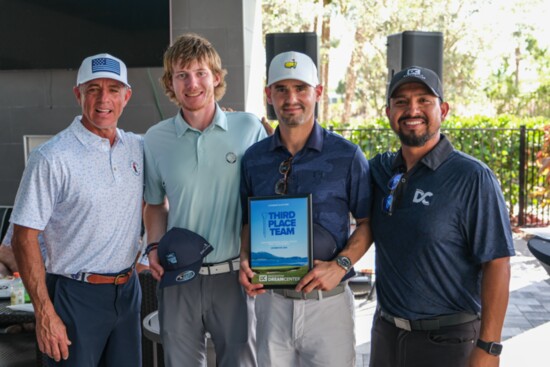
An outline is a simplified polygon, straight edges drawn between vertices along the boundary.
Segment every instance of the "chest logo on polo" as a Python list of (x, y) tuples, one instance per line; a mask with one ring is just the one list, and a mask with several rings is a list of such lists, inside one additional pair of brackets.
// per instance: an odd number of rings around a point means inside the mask
[(131, 164), (130, 164), (132, 172), (137, 176), (139, 176), (141, 172), (141, 168), (138, 162), (134, 161), (131, 161)]
[(414, 195), (413, 202), (416, 203), (421, 203), (426, 206), (430, 206), (430, 202), (427, 199), (433, 196), (433, 193), (431, 192), (425, 192), (419, 189), (417, 189)]
[(230, 152), (226, 154), (225, 158), (228, 163), (233, 164), (237, 161), (237, 157), (235, 153), (231, 152)]

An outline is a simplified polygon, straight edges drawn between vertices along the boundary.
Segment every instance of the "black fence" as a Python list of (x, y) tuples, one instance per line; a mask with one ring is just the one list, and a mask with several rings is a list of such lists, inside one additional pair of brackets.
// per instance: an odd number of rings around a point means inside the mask
[[(442, 133), (446, 135), (456, 148), (480, 160), (489, 166), (494, 172), (499, 180), (509, 211), (512, 224), (519, 226), (544, 226), (550, 224), (550, 196), (545, 191), (545, 179), (540, 173), (540, 168), (537, 162), (537, 154), (541, 151), (544, 140), (544, 131), (537, 129), (529, 129), (522, 127), (518, 129), (499, 129), (495, 128), (479, 129), (441, 129)], [(399, 140), (391, 129), (340, 129), (331, 127), (330, 130), (340, 134), (361, 147), (368, 159), (379, 153), (388, 150), (394, 151), (399, 149)]]

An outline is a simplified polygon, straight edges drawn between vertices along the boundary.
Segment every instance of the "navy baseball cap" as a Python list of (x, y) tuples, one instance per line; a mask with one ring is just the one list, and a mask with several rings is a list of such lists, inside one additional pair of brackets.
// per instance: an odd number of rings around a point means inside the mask
[(181, 228), (173, 227), (161, 239), (158, 246), (158, 254), (160, 263), (164, 270), (164, 274), (159, 284), (159, 288), (181, 284), (194, 279), (199, 272), (203, 262), (203, 258), (210, 253), (213, 249), (212, 245), (205, 239), (201, 236), (189, 230)]
[(313, 227), (313, 258), (316, 260), (329, 261), (334, 259), (337, 253), (337, 245), (335, 240), (331, 233), (322, 226), (314, 222)]
[(400, 71), (393, 76), (390, 82), (387, 95), (387, 104), (389, 107), (390, 99), (395, 91), (404, 84), (417, 82), (426, 85), (431, 92), (442, 101), (444, 100), (443, 95), (443, 88), (440, 79), (436, 73), (429, 69), (417, 66), (411, 66)]

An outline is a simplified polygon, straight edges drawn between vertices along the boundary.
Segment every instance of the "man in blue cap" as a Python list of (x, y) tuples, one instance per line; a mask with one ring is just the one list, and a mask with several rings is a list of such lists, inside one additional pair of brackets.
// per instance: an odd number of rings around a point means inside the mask
[(394, 75), (388, 88), (386, 113), (392, 128), (401, 141), (401, 150), (378, 155), (369, 162), (375, 188), (371, 224), (376, 247), (376, 288), (379, 307), (373, 319), (370, 367), (431, 367), (498, 366), (501, 348), (500, 337), (508, 300), (510, 274), (509, 259), (514, 253), (509, 216), (498, 181), (485, 164), (455, 149), (439, 128), (449, 112), (449, 104), (444, 101), (442, 85), (436, 73), (426, 68), (412, 66)]
[[(49, 357), (48, 365), (95, 367), (100, 365), (137, 367), (141, 366), (140, 291), (139, 283), (133, 267), (139, 247), (143, 185), (143, 143), (141, 137), (117, 128), (118, 120), (132, 93), (127, 77), (127, 69), (122, 61), (108, 54), (100, 54), (84, 59), (78, 73), (76, 85), (73, 90), (83, 114), (75, 118), (70, 126), (36, 149), (31, 154), (17, 194), (11, 220), (14, 225), (12, 244), (20, 273), (33, 302), (36, 318), (36, 332), (39, 349)], [(43, 233), (47, 256), (45, 266), (40, 250), (38, 234)]]

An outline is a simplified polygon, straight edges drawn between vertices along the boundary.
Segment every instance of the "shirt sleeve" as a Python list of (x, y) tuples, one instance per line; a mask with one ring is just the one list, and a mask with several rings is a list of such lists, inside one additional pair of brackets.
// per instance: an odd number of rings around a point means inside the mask
[(466, 234), (473, 256), (480, 264), (497, 258), (511, 256), (515, 255), (509, 217), (504, 198), (497, 179), (487, 167), (486, 169), (478, 171), (473, 179), (471, 194), (469, 204), (466, 208), (467, 233)]
[(7, 247), (11, 247), (11, 240), (13, 236), (13, 228), (14, 224), (10, 222), (5, 234), (1, 242), (1, 244)]
[(11, 218), (11, 222), (15, 224), (39, 230), (43, 230), (50, 219), (56, 202), (61, 199), (59, 197), (63, 186), (62, 173), (55, 170), (55, 163), (46, 158), (38, 149), (31, 153), (16, 196), (14, 207)]
[(146, 135), (144, 146), (144, 161), (145, 171), (144, 188), (144, 199), (146, 203), (154, 205), (162, 204), (164, 200), (165, 194), (162, 183), (162, 179), (159, 172), (154, 153), (151, 148), (151, 144), (149, 143)]
[(248, 173), (246, 164), (247, 160), (247, 156), (246, 152), (242, 159), (241, 168), (240, 193), (240, 197), (242, 212), (242, 221), (243, 225), (248, 224), (248, 198), (251, 194), (249, 187)]
[(370, 217), (370, 212), (373, 198), (371, 177), (369, 164), (362, 151), (357, 146), (351, 167), (350, 178), (350, 208), (352, 215), (356, 218), (361, 219)]

